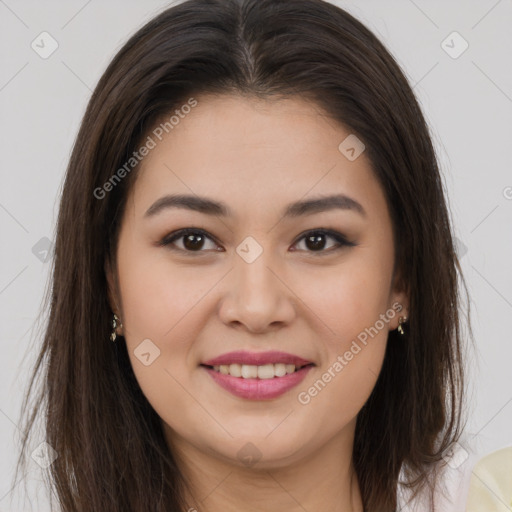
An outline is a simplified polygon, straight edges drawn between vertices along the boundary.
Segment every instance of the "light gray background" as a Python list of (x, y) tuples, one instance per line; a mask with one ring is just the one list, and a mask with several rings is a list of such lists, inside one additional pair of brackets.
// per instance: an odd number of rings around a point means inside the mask
[[(468, 441), (479, 456), (512, 444), (512, 344), (510, 332), (512, 310), (512, 172), (510, 151), (512, 144), (512, 0), (449, 1), (393, 0), (335, 1), (362, 21), (379, 36), (405, 70), (428, 119), (444, 175), (465, 275), (470, 291), (477, 351), (469, 355), (471, 405)], [(71, 147), (90, 94), (113, 55), (136, 29), (170, 4), (164, 1), (89, 0), (56, 1), (0, 0), (0, 58), (1, 160), (0, 219), (2, 246), (0, 272), (1, 379), (0, 396), (0, 511), (27, 509), (10, 504), (22, 487), (11, 490), (11, 478), (17, 451), (16, 440), (21, 434), (16, 423), (30, 365), (41, 340), (33, 329), (48, 278), (49, 262), (43, 263), (31, 250), (44, 236), (53, 241), (59, 193)], [(43, 30), (49, 32), (60, 46), (48, 59), (42, 59), (30, 46)], [(443, 41), (455, 30), (470, 44), (467, 50), (455, 60), (442, 47)], [(36, 484), (42, 472), (35, 461), (26, 479)], [(452, 52), (462, 47), (457, 39), (447, 39)], [(43, 502), (33, 504), (36, 510), (43, 511)]]

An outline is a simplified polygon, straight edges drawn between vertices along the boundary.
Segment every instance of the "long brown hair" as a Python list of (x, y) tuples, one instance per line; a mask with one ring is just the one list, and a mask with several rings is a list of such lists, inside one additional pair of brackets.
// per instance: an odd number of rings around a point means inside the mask
[[(48, 469), (48, 482), (63, 512), (183, 511), (187, 508), (183, 500), (183, 478), (166, 443), (159, 418), (145, 398), (135, 378), (124, 343), (109, 343), (112, 312), (108, 301), (105, 262), (115, 262), (117, 238), (126, 198), (137, 174), (137, 166), (105, 194), (95, 193), (126, 163), (159, 119), (201, 93), (251, 95), (266, 99), (296, 96), (310, 100), (363, 141), (375, 175), (384, 190), (392, 217), (396, 255), (395, 263), (410, 298), (409, 319), (404, 337), (391, 332), (383, 367), (373, 392), (358, 415), (353, 456), (366, 512), (390, 512), (395, 509), (399, 472), (403, 468), (413, 491), (432, 486), (431, 477), (447, 449), (461, 436), (464, 393), (459, 281), (460, 273), (443, 184), (427, 125), (414, 94), (397, 62), (369, 30), (344, 10), (321, 0), (189, 0), (165, 10), (134, 34), (113, 59), (93, 92), (76, 139), (68, 167), (59, 210), (50, 296), (46, 304), (49, 314), (43, 342), (22, 407), (23, 429), (29, 434), (37, 414), (44, 414), (46, 441), (59, 455)], [(30, 436), (24, 437), (19, 465), (24, 465)], [(28, 400), (39, 389), (31, 407)]]

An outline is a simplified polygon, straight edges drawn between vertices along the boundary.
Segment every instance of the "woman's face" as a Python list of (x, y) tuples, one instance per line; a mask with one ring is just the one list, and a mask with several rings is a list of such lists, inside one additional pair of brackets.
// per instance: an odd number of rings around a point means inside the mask
[[(381, 369), (389, 331), (397, 328), (399, 316), (406, 314), (406, 296), (394, 287), (394, 252), (392, 226), (385, 198), (360, 142), (312, 104), (298, 98), (271, 102), (232, 96), (202, 97), (193, 108), (182, 108), (175, 124), (154, 130), (146, 141), (148, 150), (126, 206), (117, 250), (117, 293), (109, 272), (110, 289), (116, 300), (131, 363), (142, 391), (163, 421), (167, 439), (178, 449), (186, 447), (230, 463), (274, 467), (298, 461), (327, 446), (352, 446), (356, 416), (371, 393)], [(176, 233), (187, 227), (191, 233)]]

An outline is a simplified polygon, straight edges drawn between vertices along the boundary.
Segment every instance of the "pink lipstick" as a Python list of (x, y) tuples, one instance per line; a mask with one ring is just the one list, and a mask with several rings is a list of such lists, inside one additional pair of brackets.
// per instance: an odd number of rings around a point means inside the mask
[(237, 351), (224, 354), (204, 362), (201, 365), (218, 385), (235, 395), (242, 398), (254, 400), (266, 400), (276, 398), (299, 384), (314, 365), (312, 362), (295, 355), (277, 351), (259, 352)]

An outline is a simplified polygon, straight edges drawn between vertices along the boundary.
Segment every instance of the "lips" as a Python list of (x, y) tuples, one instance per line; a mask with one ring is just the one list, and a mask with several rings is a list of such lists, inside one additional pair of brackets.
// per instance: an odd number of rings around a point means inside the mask
[(273, 399), (283, 394), (300, 383), (315, 364), (307, 360), (292, 354), (274, 351), (257, 353), (244, 351), (239, 351), (224, 354), (200, 364), (217, 384), (234, 395), (245, 399), (258, 400)]

